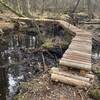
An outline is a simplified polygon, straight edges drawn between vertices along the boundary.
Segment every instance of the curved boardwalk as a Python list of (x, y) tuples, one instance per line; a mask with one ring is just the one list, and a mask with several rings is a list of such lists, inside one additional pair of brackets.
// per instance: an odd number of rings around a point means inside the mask
[[(69, 67), (81, 69), (87, 70), (91, 70), (91, 52), (92, 42), (92, 38), (91, 40), (92, 36), (91, 33), (84, 30), (78, 28), (72, 25), (65, 21), (60, 20), (44, 19), (36, 19), (33, 21), (51, 22), (55, 22), (57, 23), (67, 30), (69, 30), (72, 34), (76, 35), (75, 36), (72, 41), (70, 45), (69, 46), (69, 47), (64, 54), (60, 61), (60, 65), (63, 65)], [(11, 23), (1, 22), (0, 23), (0, 28), (11, 26), (13, 25)], [(20, 17), (14, 18), (14, 17), (11, 19), (16, 20), (22, 20), (20, 21), (24, 20), (23, 21), (27, 20), (32, 21), (33, 19)]]
[(92, 35), (91, 33), (84, 30), (78, 28), (72, 25), (68, 25), (70, 24), (64, 21), (59, 21), (60, 24), (64, 27), (68, 29), (72, 32), (75, 33), (75, 36), (72, 41), (70, 45), (69, 46), (69, 47), (64, 54), (60, 61), (60, 64), (65, 66), (75, 68), (87, 70), (91, 70), (91, 56), (92, 40)]
[[(81, 88), (81, 86), (85, 87), (86, 86), (90, 86), (92, 85), (90, 80), (94, 80), (94, 76), (91, 72), (92, 67), (91, 64), (91, 56), (92, 40), (92, 35), (91, 33), (74, 26), (65, 21), (60, 20), (44, 19), (35, 19), (35, 20), (28, 18), (11, 18), (14, 20), (21, 20), (26, 21), (24, 20), (32, 21), (49, 22), (54, 22), (60, 25), (65, 29), (68, 30), (72, 35), (73, 33), (75, 37), (72, 40), (71, 44), (70, 44), (68, 49), (65, 52), (60, 60), (59, 65), (60, 65), (59, 67), (61, 68), (52, 68), (51, 71), (51, 79), (55, 81), (59, 81), (64, 83), (76, 86), (80, 86)], [(64, 66), (64, 68), (68, 69), (67, 71), (62, 69), (62, 66)], [(81, 73), (77, 73), (74, 69), (78, 69), (77, 71), (78, 71)], [(72, 73), (69, 72), (69, 68), (71, 68)], [(84, 75), (81, 74), (82, 70), (84, 73)], [(73, 71), (75, 71), (74, 73), (73, 75)]]
[[(92, 84), (90, 83), (94, 82), (93, 79), (94, 81), (95, 76), (92, 74), (91, 69), (92, 71), (91, 61), (91, 57), (92, 41), (92, 35), (91, 33), (74, 26), (65, 21), (59, 20), (43, 19), (38, 19), (38, 21), (49, 21), (47, 22), (51, 21), (55, 22), (60, 25), (71, 33), (75, 35), (75, 36), (72, 40), (71, 44), (70, 44), (68, 49), (66, 50), (61, 59), (59, 63), (59, 68), (55, 68), (55, 67), (51, 69), (51, 79), (55, 81), (59, 81), (64, 83), (76, 86), (84, 88), (85, 87), (91, 86)], [(72, 72), (69, 71), (68, 68), (71, 68), (72, 70)], [(81, 72), (79, 73), (77, 73), (75, 69), (79, 69), (77, 71)], [(64, 65), (64, 69), (62, 68)], [(74, 75), (73, 73), (74, 70)], [(92, 81), (90, 81), (91, 79)]]
[[(92, 40), (92, 35), (91, 33), (84, 30), (78, 28), (64, 21), (58, 20), (57, 21), (58, 23), (66, 29), (68, 30), (76, 36), (72, 39), (72, 40), (71, 44), (70, 44), (68, 49), (66, 50), (61, 59), (59, 64), (60, 64), (59, 68), (52, 68), (51, 71), (51, 79), (55, 81), (59, 81), (67, 84), (77, 86), (82, 88), (89, 87), (91, 86), (95, 77), (91, 72), (92, 68), (91, 63), (91, 56)], [(69, 69), (69, 68), (71, 68), (71, 73)], [(64, 66), (64, 69), (61, 68)], [(74, 70), (74, 69), (78, 69), (79, 70)], [(75, 72), (78, 71), (79, 71), (79, 73)], [(91, 82), (90, 80), (91, 80), (93, 81)], [(87, 81), (88, 79), (89, 81)]]

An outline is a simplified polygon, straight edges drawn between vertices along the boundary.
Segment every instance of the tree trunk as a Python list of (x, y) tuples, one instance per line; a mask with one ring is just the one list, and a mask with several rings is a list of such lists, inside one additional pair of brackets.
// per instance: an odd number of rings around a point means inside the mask
[(78, 0), (72, 12), (72, 13), (76, 13), (75, 12), (80, 2), (80, 0)]
[(93, 11), (91, 0), (87, 0), (88, 12), (89, 17), (91, 20), (94, 16), (93, 13), (92, 9)]
[(22, 0), (21, 4), (22, 8), (23, 15), (24, 15), (28, 17), (32, 17), (31, 13), (30, 12), (30, 7), (29, 0)]

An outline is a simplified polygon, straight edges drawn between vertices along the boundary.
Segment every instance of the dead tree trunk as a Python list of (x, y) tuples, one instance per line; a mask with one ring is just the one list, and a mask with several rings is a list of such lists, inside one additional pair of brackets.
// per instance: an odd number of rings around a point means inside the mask
[(30, 0), (31, 7), (31, 11), (33, 14), (33, 11), (36, 12), (37, 5), (37, 1), (35, 0)]
[(73, 14), (75, 12), (80, 2), (80, 0), (78, 0), (72, 12)]
[(88, 12), (89, 17), (91, 20), (94, 16), (93, 13), (92, 9), (93, 11), (91, 0), (87, 0)]
[(22, 0), (21, 4), (22, 8), (22, 11), (23, 15), (24, 15), (28, 17), (32, 17), (31, 13), (30, 12), (30, 7), (29, 0)]

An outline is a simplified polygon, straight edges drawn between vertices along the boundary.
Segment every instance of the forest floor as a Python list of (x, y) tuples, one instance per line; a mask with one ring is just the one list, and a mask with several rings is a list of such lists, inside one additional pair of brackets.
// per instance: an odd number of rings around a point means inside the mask
[[(89, 93), (90, 95), (89, 91), (90, 89), (87, 90), (79, 89), (76, 87), (71, 86), (61, 83), (53, 82), (50, 78), (49, 70), (48, 72), (42, 73), (35, 76), (34, 75), (32, 80), (27, 82), (23, 82), (21, 83), (19, 88), (20, 88), (19, 92), (15, 98), (13, 99), (18, 100), (95, 100), (91, 98), (90, 99)], [(92, 32), (92, 33), (94, 32), (93, 28), (95, 29), (96, 27), (100, 28), (100, 26), (94, 25), (90, 26), (92, 25), (79, 25), (77, 26), (83, 29), (85, 29)], [(2, 19), (5, 20), (9, 20), (9, 17), (11, 17), (11, 14), (13, 18), (16, 15), (14, 15), (10, 13), (2, 13), (4, 14), (0, 14), (0, 19), (4, 18)], [(98, 61), (98, 58), (95, 62), (94, 64), (93, 62), (93, 67), (98, 69), (100, 66), (100, 58)], [(98, 98), (94, 99), (96, 100), (100, 100), (100, 94), (99, 95), (98, 93)], [(100, 88), (98, 85), (97, 87), (99, 88), (96, 88), (99, 92), (100, 93)], [(99, 74), (100, 76), (100, 73)]]
[(78, 87), (73, 87), (68, 85), (62, 84), (64, 83), (59, 83), (53, 82), (51, 81), (49, 73), (45, 73), (47, 74), (43, 74), (36, 77), (31, 81), (22, 83), (20, 86), (21, 89), (19, 94), (15, 97), (15, 100), (93, 100), (91, 99), (87, 96), (87, 95), (86, 91), (76, 88)]

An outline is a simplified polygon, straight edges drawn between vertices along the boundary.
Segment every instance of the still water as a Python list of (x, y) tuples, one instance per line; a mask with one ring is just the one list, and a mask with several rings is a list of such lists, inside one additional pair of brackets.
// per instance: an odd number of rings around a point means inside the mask
[(12, 100), (14, 96), (18, 91), (19, 90), (18, 88), (18, 84), (19, 86), (20, 82), (25, 81), (31, 79), (32, 75), (33, 74), (35, 73), (33, 69), (33, 66), (29, 65), (32, 63), (28, 63), (30, 60), (35, 59), (31, 57), (33, 56), (30, 52), (26, 52), (25, 49), (30, 48), (30, 49), (34, 49), (36, 44), (36, 40), (35, 36), (27, 35), (20, 35), (22, 36), (14, 35), (10, 35), (10, 36), (6, 38), (8, 43), (7, 43), (8, 45), (6, 49), (2, 50), (0, 50), (0, 66), (4, 68), (0, 68), (0, 100)]

